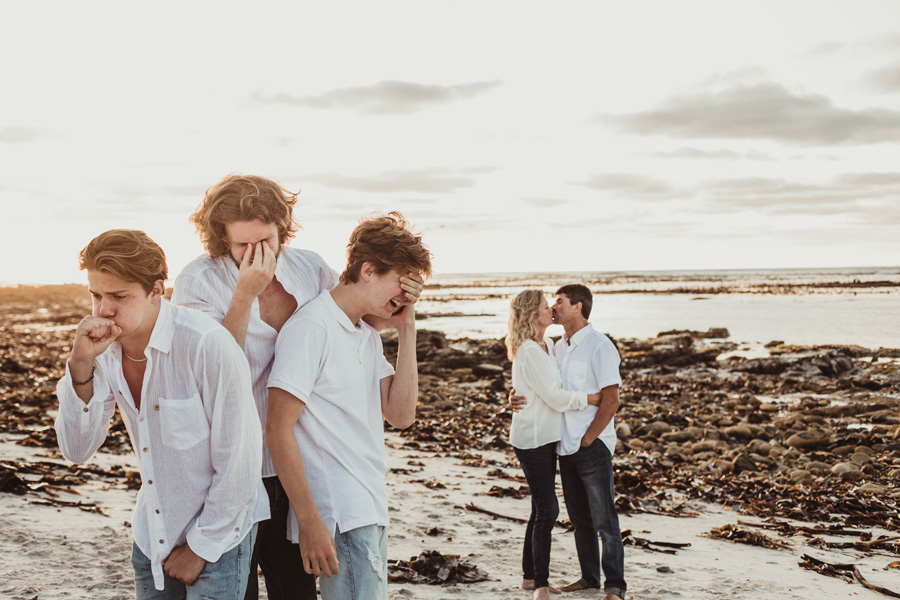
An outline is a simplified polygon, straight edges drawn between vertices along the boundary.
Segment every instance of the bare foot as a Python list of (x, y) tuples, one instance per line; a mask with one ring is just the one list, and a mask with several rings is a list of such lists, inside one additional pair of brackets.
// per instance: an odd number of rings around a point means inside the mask
[(611, 593), (607, 593), (604, 597), (603, 600), (623, 600), (619, 595)]
[[(594, 589), (585, 584), (582, 579), (577, 581), (563, 586), (559, 589), (563, 592), (571, 592), (583, 590), (588, 589)], [(605, 598), (604, 600), (609, 600), (609, 598)]]
[[(535, 590), (534, 584), (534, 580), (526, 579), (522, 579), (522, 590)], [(549, 590), (551, 594), (557, 594), (561, 593), (561, 590), (552, 586), (549, 586)]]
[(542, 587), (535, 589), (533, 596), (533, 600), (550, 600), (550, 587)]

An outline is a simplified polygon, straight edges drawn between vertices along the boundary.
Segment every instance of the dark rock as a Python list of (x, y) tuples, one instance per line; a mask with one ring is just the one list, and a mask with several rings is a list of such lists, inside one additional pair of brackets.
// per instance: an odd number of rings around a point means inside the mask
[(739, 454), (733, 462), (733, 469), (735, 474), (747, 471), (757, 471), (758, 469), (756, 464), (750, 457), (745, 454)]
[(480, 377), (495, 377), (502, 376), (505, 370), (499, 365), (485, 363), (481, 363), (472, 367), (473, 374)]

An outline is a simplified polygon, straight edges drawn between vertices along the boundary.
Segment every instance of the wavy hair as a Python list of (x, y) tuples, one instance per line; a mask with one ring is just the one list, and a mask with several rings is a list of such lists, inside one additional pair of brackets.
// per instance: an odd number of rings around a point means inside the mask
[(507, 353), (510, 360), (514, 359), (518, 349), (526, 340), (541, 341), (537, 339), (537, 321), (544, 296), (543, 290), (535, 289), (526, 289), (515, 296), (510, 303), (510, 314), (508, 324), (509, 333), (506, 338)]
[(412, 226), (400, 212), (393, 211), (388, 214), (361, 219), (360, 223), (353, 231), (347, 246), (347, 265), (339, 280), (344, 283), (354, 283), (358, 281), (362, 264), (368, 262), (373, 265), (376, 273), (382, 275), (392, 270), (396, 270), (403, 275), (410, 272), (423, 274), (426, 278), (432, 274), (431, 251), (422, 241), (422, 236), (412, 230)]
[(205, 249), (211, 258), (215, 258), (229, 254), (230, 246), (226, 233), (225, 226), (230, 223), (248, 221), (258, 219), (267, 224), (276, 224), (280, 247), (292, 239), (300, 227), (293, 218), (293, 210), (299, 194), (288, 191), (272, 180), (258, 176), (231, 174), (207, 190), (203, 200), (189, 219), (195, 226)]
[(168, 277), (168, 272), (165, 254), (161, 247), (142, 231), (125, 229), (115, 229), (104, 232), (92, 240), (79, 254), (79, 269), (84, 270), (93, 270), (113, 275), (126, 282), (137, 283), (149, 294), (157, 280), (165, 281)]

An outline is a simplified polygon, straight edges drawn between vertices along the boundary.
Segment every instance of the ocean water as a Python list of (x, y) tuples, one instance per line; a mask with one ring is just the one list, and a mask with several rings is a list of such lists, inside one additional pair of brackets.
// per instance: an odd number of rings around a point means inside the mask
[[(426, 318), (419, 322), (419, 327), (444, 331), (449, 337), (500, 338), (506, 334), (509, 300), (521, 290), (532, 287), (544, 290), (549, 298), (563, 283), (585, 282), (595, 295), (591, 321), (597, 329), (618, 338), (648, 338), (670, 329), (706, 330), (715, 326), (729, 329), (731, 341), (753, 345), (778, 340), (797, 345), (854, 344), (875, 349), (900, 347), (900, 268), (872, 268), (759, 270), (755, 271), (664, 271), (617, 273), (582, 273), (470, 274), (444, 275), (429, 281), (416, 311)], [(548, 332), (560, 336), (562, 327), (553, 325)]]

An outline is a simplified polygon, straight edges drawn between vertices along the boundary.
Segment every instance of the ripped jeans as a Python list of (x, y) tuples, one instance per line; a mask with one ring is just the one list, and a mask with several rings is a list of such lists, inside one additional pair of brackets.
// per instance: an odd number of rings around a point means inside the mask
[(254, 524), (246, 536), (236, 547), (226, 552), (215, 562), (208, 562), (193, 585), (189, 586), (165, 574), (165, 590), (155, 590), (150, 559), (140, 550), (137, 544), (133, 544), (132, 557), (136, 595), (136, 600), (243, 600), (249, 573), (250, 558), (256, 537), (257, 524)]
[(377, 525), (369, 525), (335, 535), (335, 545), (339, 566), (339, 573), (329, 578), (324, 576), (319, 578), (319, 588), (323, 600), (387, 600), (387, 578), (388, 536), (386, 527)]

